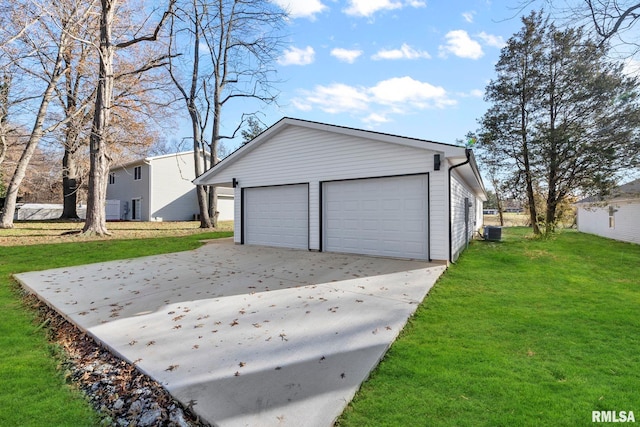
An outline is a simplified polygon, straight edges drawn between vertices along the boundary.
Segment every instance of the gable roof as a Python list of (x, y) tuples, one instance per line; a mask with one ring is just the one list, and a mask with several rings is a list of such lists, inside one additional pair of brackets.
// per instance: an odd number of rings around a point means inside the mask
[[(317, 122), (288, 117), (284, 117), (247, 143), (240, 147), (213, 167), (194, 180), (195, 185), (203, 184), (208, 179), (237, 161), (285, 129), (291, 126), (301, 127), (340, 134), (410, 147), (435, 151), (442, 153), (447, 158), (459, 163), (467, 160), (467, 152), (464, 147), (438, 142), (384, 133)], [(469, 160), (470, 170), (465, 178), (469, 179), (473, 173), (473, 181), (477, 182), (478, 190), (482, 195), (486, 193), (473, 153), (471, 151)]]
[(153, 161), (168, 158), (174, 157), (178, 158), (187, 155), (193, 155), (193, 150), (187, 151), (180, 152), (147, 157), (134, 160), (124, 163), (112, 166), (111, 170), (123, 168), (128, 168), (139, 165), (148, 164)]
[(591, 196), (583, 199), (577, 202), (578, 204), (583, 203), (594, 203), (601, 202), (609, 200), (625, 200), (640, 199), (640, 178), (630, 182), (623, 185), (619, 186), (612, 190), (611, 194), (606, 196)]

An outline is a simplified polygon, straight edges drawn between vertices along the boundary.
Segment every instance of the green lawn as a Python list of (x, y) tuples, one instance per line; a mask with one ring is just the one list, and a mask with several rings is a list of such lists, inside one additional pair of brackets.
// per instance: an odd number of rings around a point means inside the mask
[(15, 273), (59, 267), (193, 249), (201, 245), (200, 240), (231, 236), (231, 232), (217, 233), (203, 233), (182, 237), (157, 238), (140, 240), (111, 240), (43, 245), (0, 247), (0, 426), (90, 426), (99, 424), (98, 417), (82, 396), (66, 385), (62, 374), (58, 369), (59, 360), (54, 346), (48, 343), (46, 331), (39, 328), (35, 321), (35, 315), (23, 305), (17, 286), (10, 276)]
[[(592, 410), (632, 411), (640, 422), (640, 247), (567, 231), (547, 240), (531, 240), (527, 228), (503, 229), (503, 243), (475, 242), (439, 281), (388, 354), (339, 421), (340, 426), (468, 426), (591, 425)], [(34, 321), (34, 314), (23, 306), (16, 285), (9, 277), (13, 273), (197, 248), (200, 239), (231, 235), (210, 233), (181, 237), (87, 242), (66, 244), (0, 247), (0, 426), (90, 426), (100, 422), (88, 403), (65, 384), (54, 347), (47, 342), (46, 334)]]
[(634, 411), (635, 419), (640, 422), (640, 246), (613, 241), (565, 230), (549, 240), (532, 240), (527, 228), (503, 229), (503, 243), (475, 242), (438, 282), (387, 355), (339, 420), (339, 426), (592, 426), (592, 411)]

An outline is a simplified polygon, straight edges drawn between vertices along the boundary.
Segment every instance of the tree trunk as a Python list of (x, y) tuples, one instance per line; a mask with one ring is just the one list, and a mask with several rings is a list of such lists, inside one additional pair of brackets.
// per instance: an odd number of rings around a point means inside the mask
[(110, 161), (107, 151), (106, 131), (109, 125), (114, 81), (113, 62), (115, 48), (111, 40), (111, 32), (113, 20), (113, 14), (116, 2), (115, 0), (101, 0), (102, 6), (100, 25), (100, 53), (99, 78), (96, 95), (94, 119), (89, 142), (90, 148), (90, 163), (89, 184), (87, 206), (87, 215), (83, 233), (95, 234), (103, 236), (109, 234), (106, 224), (106, 214), (105, 207)]
[(7, 137), (7, 131), (6, 124), (8, 119), (9, 99), (9, 94), (11, 82), (11, 78), (9, 74), (4, 74), (0, 79), (0, 166), (3, 162), (7, 151), (8, 145), (6, 137)]
[[(209, 215), (208, 202), (208, 195), (205, 187), (199, 184), (196, 188), (197, 201), (199, 206), (200, 224), (200, 228), (212, 228), (213, 226)], [(194, 140), (194, 149), (195, 177), (199, 176), (203, 173), (202, 166), (200, 135), (200, 132), (196, 121), (192, 120), (192, 124)]]
[[(214, 112), (211, 143), (210, 151), (211, 159), (211, 167), (213, 167), (219, 162), (218, 153), (218, 148), (220, 137), (220, 120), (219, 120), (221, 112), (220, 101), (220, 92), (218, 88), (214, 95)], [(219, 215), (218, 206), (218, 196), (216, 187), (212, 187), (210, 193), (211, 193), (210, 202), (210, 209), (212, 213), (212, 222), (214, 228), (218, 226), (217, 220)]]
[(62, 162), (63, 168), (63, 211), (60, 219), (79, 219), (77, 212), (77, 196), (79, 176), (76, 158), (74, 153), (69, 150), (66, 146)]
[(13, 228), (13, 220), (15, 213), (19, 188), (25, 176), (28, 165), (44, 133), (43, 127), (45, 118), (49, 104), (53, 96), (56, 85), (61, 76), (62, 66), (63, 62), (61, 52), (64, 50), (66, 42), (66, 36), (62, 35), (61, 38), (55, 65), (46, 89), (42, 97), (32, 132), (19, 160), (18, 164), (7, 189), (4, 208), (0, 214), (0, 228)]
[(501, 193), (497, 190), (496, 191), (494, 186), (494, 188), (496, 197), (497, 207), (499, 217), (499, 221), (501, 226), (504, 226), (504, 204), (503, 202)]
[(527, 173), (526, 180), (526, 188), (530, 219), (532, 228), (535, 235), (540, 235), (540, 230), (539, 226), (537, 222), (537, 210), (535, 204), (535, 194), (532, 179), (529, 172)]
[(527, 132), (527, 116), (528, 114), (526, 106), (526, 93), (524, 89), (520, 106), (521, 110), (521, 127), (522, 149), (523, 169), (526, 185), (526, 190), (529, 208), (529, 212), (532, 229), (535, 235), (540, 235), (540, 230), (537, 221), (537, 212), (535, 204), (535, 195), (530, 161), (529, 156)]
[[(194, 50), (190, 92), (188, 96), (174, 78), (174, 81), (183, 92), (191, 120), (194, 156), (194, 171), (196, 178), (204, 172), (203, 167), (207, 164), (206, 153), (202, 139), (202, 131), (200, 125), (200, 118), (196, 104), (200, 55), (199, 51), (200, 47), (200, 14), (196, 6), (195, 13)], [(200, 185), (196, 187), (197, 200), (199, 206), (200, 224), (200, 228), (212, 228), (213, 226), (209, 213), (208, 204), (208, 196), (206, 188)]]
[(545, 231), (547, 234), (554, 231), (556, 223), (557, 203), (558, 199), (554, 197), (553, 199), (548, 199), (546, 209), (546, 218)]

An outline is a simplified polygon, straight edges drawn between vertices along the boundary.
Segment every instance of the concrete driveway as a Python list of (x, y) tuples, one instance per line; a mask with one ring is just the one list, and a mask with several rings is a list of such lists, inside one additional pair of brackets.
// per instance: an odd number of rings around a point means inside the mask
[(193, 410), (208, 423), (224, 426), (331, 426), (388, 348), (444, 269), (444, 265), (415, 261), (237, 245), (226, 239), (213, 242), (193, 251), (21, 274), (15, 276), (25, 288), (36, 294), (71, 321), (163, 385), (183, 405), (194, 403)]

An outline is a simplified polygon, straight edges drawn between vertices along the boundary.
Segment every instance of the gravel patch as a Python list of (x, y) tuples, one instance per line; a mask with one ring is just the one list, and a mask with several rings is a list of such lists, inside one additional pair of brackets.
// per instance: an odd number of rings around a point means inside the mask
[(67, 381), (85, 394), (88, 400), (100, 415), (102, 426), (158, 426), (203, 427), (210, 425), (201, 421), (192, 412), (190, 407), (184, 407), (172, 397), (160, 384), (137, 370), (135, 365), (122, 360), (113, 355), (109, 350), (101, 346), (91, 337), (81, 331), (33, 295), (25, 295), (25, 300), (28, 305), (38, 312), (41, 325), (49, 330), (51, 340), (63, 349), (61, 369), (65, 372)]

